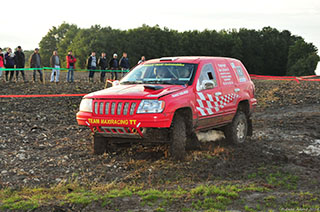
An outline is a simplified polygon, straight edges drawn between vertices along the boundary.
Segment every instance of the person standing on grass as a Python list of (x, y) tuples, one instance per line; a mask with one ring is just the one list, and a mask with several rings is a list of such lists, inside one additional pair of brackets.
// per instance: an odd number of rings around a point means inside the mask
[[(111, 70), (119, 70), (119, 63), (117, 58), (117, 54), (115, 53), (114, 52), (113, 57), (109, 62), (109, 66)], [(111, 80), (116, 80), (118, 79), (117, 72), (111, 72)]]
[(103, 70), (106, 70), (107, 66), (106, 52), (105, 54), (104, 51), (101, 55), (101, 56), (98, 61), (98, 66), (99, 64), (101, 71), (102, 69), (100, 76), (100, 80), (101, 82), (105, 82), (105, 76), (106, 72)]
[(87, 60), (87, 68), (89, 71), (89, 82), (94, 82), (94, 75), (97, 65), (97, 59), (95, 55), (97, 54), (93, 51)]
[[(18, 46), (16, 51), (15, 54), (15, 59), (16, 69), (21, 69), (25, 68), (25, 55), (23, 51), (22, 50), (21, 46)], [(18, 83), (19, 73), (20, 71), (21, 73), (21, 75), (24, 82), (26, 82), (24, 70), (17, 70), (16, 73), (16, 80)]]
[[(54, 82), (54, 80), (57, 84), (59, 81), (60, 71), (61, 63), (60, 59), (56, 50), (52, 52), (54, 53), (53, 54), (50, 59), (50, 64), (53, 69), (52, 68), (52, 72), (50, 82)], [(56, 73), (56, 77), (55, 75)]]
[(121, 76), (122, 78), (124, 75), (124, 71), (126, 71), (130, 69), (130, 66), (129, 61), (127, 57), (127, 53), (125, 52), (123, 52), (123, 55), (119, 62), (120, 67), (122, 71)]
[(2, 51), (2, 47), (1, 49), (0, 47), (0, 80), (2, 76), (2, 70), (1, 69), (3, 69), (5, 64), (5, 57)]
[[(14, 52), (13, 54), (11, 48), (8, 48), (7, 53), (5, 55), (5, 67), (9, 69), (13, 69), (15, 65), (15, 57)], [(7, 82), (10, 81), (11, 83), (14, 75), (14, 71), (12, 70), (5, 72), (6, 76), (6, 80)], [(8, 79), (9, 71), (10, 73), (10, 75), (9, 80)]]
[(36, 72), (38, 71), (40, 75), (40, 81), (43, 82), (43, 74), (41, 68), (40, 70), (41, 66), (41, 57), (39, 53), (39, 49), (37, 48), (35, 48), (34, 52), (30, 57), (30, 68), (34, 68), (37, 70), (33, 70), (33, 82), (36, 82)]
[(67, 67), (68, 71), (67, 76), (67, 82), (74, 82), (74, 76), (75, 64), (77, 60), (72, 54), (72, 53), (71, 49), (68, 53), (67, 57), (66, 55)]

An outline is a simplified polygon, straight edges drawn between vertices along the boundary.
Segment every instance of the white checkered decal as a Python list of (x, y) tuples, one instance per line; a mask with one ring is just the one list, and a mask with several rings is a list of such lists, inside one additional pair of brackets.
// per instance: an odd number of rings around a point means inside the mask
[(199, 92), (196, 94), (198, 95), (197, 100), (197, 107), (196, 107), (199, 112), (201, 116), (206, 116), (211, 115), (218, 112), (228, 104), (232, 102), (237, 98), (240, 96), (238, 95), (233, 93), (222, 96), (216, 97), (218, 96), (213, 96), (210, 94), (204, 95), (203, 93)]

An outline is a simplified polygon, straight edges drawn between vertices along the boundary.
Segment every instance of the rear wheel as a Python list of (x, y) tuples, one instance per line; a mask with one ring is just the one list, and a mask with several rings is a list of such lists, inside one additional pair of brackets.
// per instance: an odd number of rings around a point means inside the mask
[(107, 148), (107, 139), (104, 137), (96, 135), (94, 135), (93, 138), (93, 146), (94, 154), (99, 155), (101, 155), (105, 153)]
[(238, 110), (232, 122), (225, 128), (224, 132), (227, 139), (229, 141), (233, 143), (241, 143), (245, 142), (247, 136), (248, 128), (248, 123), (247, 118), (244, 112)]
[(187, 137), (186, 130), (186, 124), (184, 118), (180, 114), (176, 114), (172, 122), (170, 137), (171, 136), (170, 154), (173, 159), (178, 160), (182, 160), (185, 158), (186, 152), (186, 141)]

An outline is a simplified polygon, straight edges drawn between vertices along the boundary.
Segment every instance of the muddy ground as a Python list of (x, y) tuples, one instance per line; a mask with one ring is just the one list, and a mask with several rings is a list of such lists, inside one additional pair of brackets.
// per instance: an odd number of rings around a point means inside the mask
[[(253, 117), (253, 136), (243, 145), (232, 145), (223, 139), (203, 143), (200, 151), (190, 151), (185, 162), (175, 162), (167, 157), (167, 146), (151, 146), (135, 145), (127, 147), (119, 147), (116, 151), (100, 156), (93, 155), (90, 130), (85, 127), (78, 126), (75, 119), (81, 97), (47, 98), (0, 98), (0, 190), (8, 189), (17, 190), (39, 187), (48, 188), (58, 184), (75, 181), (84, 186), (93, 184), (100, 185), (113, 183), (119, 185), (135, 185), (162, 190), (178, 187), (188, 190), (200, 185), (215, 185), (226, 184), (247, 185), (252, 183), (269, 190), (262, 192), (244, 192), (237, 198), (225, 204), (224, 210), (253, 211), (278, 210), (306, 208), (313, 211), (320, 211), (320, 82), (305, 82), (269, 81), (255, 80), (256, 94), (259, 105)], [(214, 206), (210, 207), (195, 205), (196, 198), (186, 198), (175, 200), (173, 203), (159, 206), (159, 202), (151, 204), (141, 204), (141, 197), (133, 196), (115, 199), (107, 206), (98, 200), (83, 204), (47, 202), (36, 207), (34, 211), (200, 211), (220, 209)], [(86, 81), (86, 73), (76, 73), (76, 83), (61, 82), (57, 84), (47, 82), (45, 85), (38, 83), (0, 83), (0, 94), (34, 94), (87, 93), (101, 89), (105, 86), (97, 81), (92, 85)], [(265, 199), (270, 196), (276, 196), (271, 205)], [(309, 198), (299, 195), (309, 193)], [(63, 73), (60, 79), (65, 79)], [(203, 197), (198, 197), (201, 202)]]

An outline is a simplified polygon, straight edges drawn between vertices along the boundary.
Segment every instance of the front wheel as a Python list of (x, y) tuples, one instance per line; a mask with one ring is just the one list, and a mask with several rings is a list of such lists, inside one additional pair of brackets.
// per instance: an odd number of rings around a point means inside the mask
[(182, 160), (185, 158), (186, 152), (186, 143), (187, 137), (186, 128), (186, 124), (184, 118), (180, 114), (176, 114), (172, 122), (170, 137), (171, 141), (170, 150), (170, 154), (173, 159), (178, 160)]
[(233, 143), (241, 143), (245, 142), (247, 136), (248, 128), (248, 123), (246, 115), (241, 111), (237, 111), (237, 112), (232, 122), (225, 128), (224, 133), (227, 140)]

